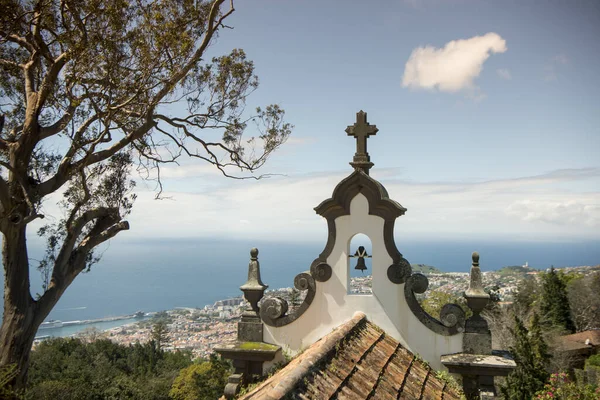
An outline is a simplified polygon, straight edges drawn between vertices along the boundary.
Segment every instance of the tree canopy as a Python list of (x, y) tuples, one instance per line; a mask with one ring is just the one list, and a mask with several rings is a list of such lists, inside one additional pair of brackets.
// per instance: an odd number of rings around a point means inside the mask
[(516, 315), (514, 330), (511, 329), (514, 339), (514, 345), (510, 350), (516, 363), (516, 368), (508, 375), (505, 386), (501, 387), (502, 394), (506, 399), (517, 400), (527, 400), (533, 398), (536, 392), (542, 389), (549, 375), (544, 366), (544, 362), (548, 359), (547, 347), (539, 329), (539, 323), (537, 315), (533, 315), (531, 334), (520, 319)]
[[(17, 384), (24, 382), (30, 346), (36, 330), (74, 279), (98, 260), (94, 248), (130, 227), (126, 219), (134, 204), (132, 169), (136, 168), (144, 177), (157, 180), (157, 190), (161, 192), (160, 165), (178, 161), (182, 155), (212, 164), (228, 177), (250, 177), (289, 136), (293, 127), (284, 120), (284, 111), (278, 105), (269, 105), (248, 116), (245, 111), (247, 97), (259, 86), (253, 63), (241, 49), (234, 49), (228, 54), (209, 58), (207, 51), (226, 27), (225, 21), (234, 11), (232, 0), (226, 7), (225, 0), (196, 1), (62, 0), (1, 0), (0, 13), (0, 192), (0, 230), (3, 234), (4, 298), (4, 317), (0, 333), (0, 365), (17, 364), (20, 372)], [(47, 239), (47, 251), (39, 266), (44, 278), (43, 292), (34, 299), (30, 291), (27, 225), (44, 215), (43, 201), (62, 197), (60, 205), (64, 215), (43, 226), (39, 233)], [(251, 126), (256, 133), (247, 139), (242, 135)]]
[(174, 381), (170, 393), (170, 397), (174, 400), (210, 400), (220, 398), (223, 394), (224, 389), (227, 382), (227, 378), (230, 371), (230, 365), (226, 362), (217, 358), (213, 353), (208, 361), (201, 362), (182, 369)]
[(557, 328), (572, 333), (575, 331), (575, 326), (572, 320), (566, 285), (559, 275), (556, 270), (552, 267), (549, 272), (545, 273), (542, 278), (542, 287), (540, 299), (540, 310), (543, 324), (549, 328)]
[(60, 338), (44, 341), (32, 352), (29, 382), (25, 395), (25, 399), (61, 399), (65, 400), (106, 399), (165, 399), (170, 399), (169, 392), (172, 384), (181, 369), (192, 365), (191, 354), (187, 352), (165, 352), (159, 349), (153, 341), (143, 344), (138, 343), (130, 346), (120, 345), (106, 339), (102, 339), (87, 343), (77, 339)]

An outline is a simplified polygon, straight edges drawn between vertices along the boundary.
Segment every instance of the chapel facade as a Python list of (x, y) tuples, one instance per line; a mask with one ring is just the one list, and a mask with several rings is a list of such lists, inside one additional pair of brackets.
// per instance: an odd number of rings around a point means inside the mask
[[(266, 287), (260, 277), (258, 250), (252, 249), (247, 282), (241, 288), (252, 307), (243, 316), (239, 324), (237, 344), (216, 349), (222, 356), (233, 359), (236, 372), (231, 378), (225, 395), (232, 399), (241, 385), (253, 375), (260, 375), (280, 359), (282, 350), (292, 354), (302, 353), (285, 368), (262, 385), (249, 398), (273, 399), (293, 395), (292, 398), (334, 398), (342, 392), (368, 393), (350, 398), (371, 398), (382, 382), (390, 381), (380, 387), (380, 393), (389, 393), (389, 398), (397, 398), (402, 391), (418, 393), (418, 398), (455, 398), (452, 389), (430, 372), (438, 370), (448, 370), (463, 376), (463, 390), (470, 398), (483, 390), (493, 390), (493, 375), (506, 375), (515, 366), (512, 360), (492, 354), (491, 335), (486, 322), (479, 314), (488, 302), (489, 296), (482, 287), (478, 253), (472, 256), (471, 284), (464, 294), (474, 315), (467, 320), (463, 309), (455, 304), (445, 304), (439, 316), (432, 316), (423, 310), (415, 295), (427, 292), (428, 280), (425, 275), (413, 272), (410, 264), (397, 247), (394, 238), (395, 221), (408, 210), (391, 198), (384, 186), (369, 174), (373, 166), (367, 148), (367, 139), (378, 132), (377, 127), (368, 123), (366, 113), (361, 111), (356, 114), (356, 122), (344, 131), (356, 140), (356, 152), (351, 163), (353, 171), (333, 189), (332, 196), (314, 208), (326, 221), (328, 234), (324, 248), (305, 272), (301, 272), (294, 278), (294, 287), (306, 294), (299, 307), (290, 308), (285, 299), (274, 297), (263, 297)], [(351, 258), (367, 256), (365, 250), (350, 248), (352, 238), (359, 234), (367, 235), (372, 245), (372, 294), (352, 294), (350, 288)], [(328, 380), (327, 367), (337, 363), (347, 365), (337, 377)], [(347, 386), (357, 370), (371, 372), (365, 377), (357, 376), (355, 385)], [(392, 369), (394, 359), (399, 364)]]

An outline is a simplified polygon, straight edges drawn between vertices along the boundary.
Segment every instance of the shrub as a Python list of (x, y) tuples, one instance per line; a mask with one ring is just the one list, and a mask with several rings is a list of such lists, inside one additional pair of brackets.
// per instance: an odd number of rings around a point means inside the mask
[(585, 364), (585, 368), (587, 369), (592, 368), (600, 369), (600, 354), (596, 354), (591, 356), (586, 360)]
[(537, 392), (534, 398), (536, 400), (596, 400), (600, 398), (600, 387), (592, 385), (579, 385), (575, 382), (570, 380), (566, 373), (558, 373), (552, 375), (543, 389)]

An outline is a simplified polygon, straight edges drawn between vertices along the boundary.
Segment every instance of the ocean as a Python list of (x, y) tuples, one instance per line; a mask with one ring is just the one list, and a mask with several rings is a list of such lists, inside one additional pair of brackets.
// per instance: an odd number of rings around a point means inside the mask
[[(215, 301), (241, 295), (239, 287), (246, 281), (250, 247), (259, 247), (262, 279), (270, 288), (291, 287), (296, 274), (306, 270), (323, 249), (324, 243), (282, 243), (245, 240), (189, 239), (139, 240), (124, 240), (117, 238), (103, 251), (102, 260), (87, 273), (81, 274), (66, 291), (47, 319), (66, 321), (94, 319), (132, 314), (137, 311), (149, 312), (172, 309), (176, 307), (202, 307)], [(398, 248), (411, 263), (432, 265), (443, 271), (450, 272), (469, 271), (472, 251), (480, 252), (482, 270), (493, 270), (510, 265), (522, 265), (527, 261), (532, 268), (544, 268), (600, 264), (600, 247), (597, 242), (505, 242), (477, 240), (465, 241), (404, 241), (397, 241)], [(40, 273), (32, 268), (32, 295), (40, 291)], [(352, 275), (362, 274), (351, 267)]]

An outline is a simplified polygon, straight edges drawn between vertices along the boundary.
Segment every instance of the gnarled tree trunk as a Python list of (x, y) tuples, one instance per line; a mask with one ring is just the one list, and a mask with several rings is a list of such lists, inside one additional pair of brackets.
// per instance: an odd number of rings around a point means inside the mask
[(2, 252), (5, 278), (4, 295), (4, 312), (2, 324), (0, 331), (0, 365), (18, 364), (19, 373), (13, 385), (17, 388), (24, 387), (29, 363), (29, 356), (36, 331), (45, 317), (36, 312), (36, 304), (30, 294), (29, 267), (26, 243), (26, 229), (24, 225), (15, 224), (12, 226), (8, 226), (3, 237)]

